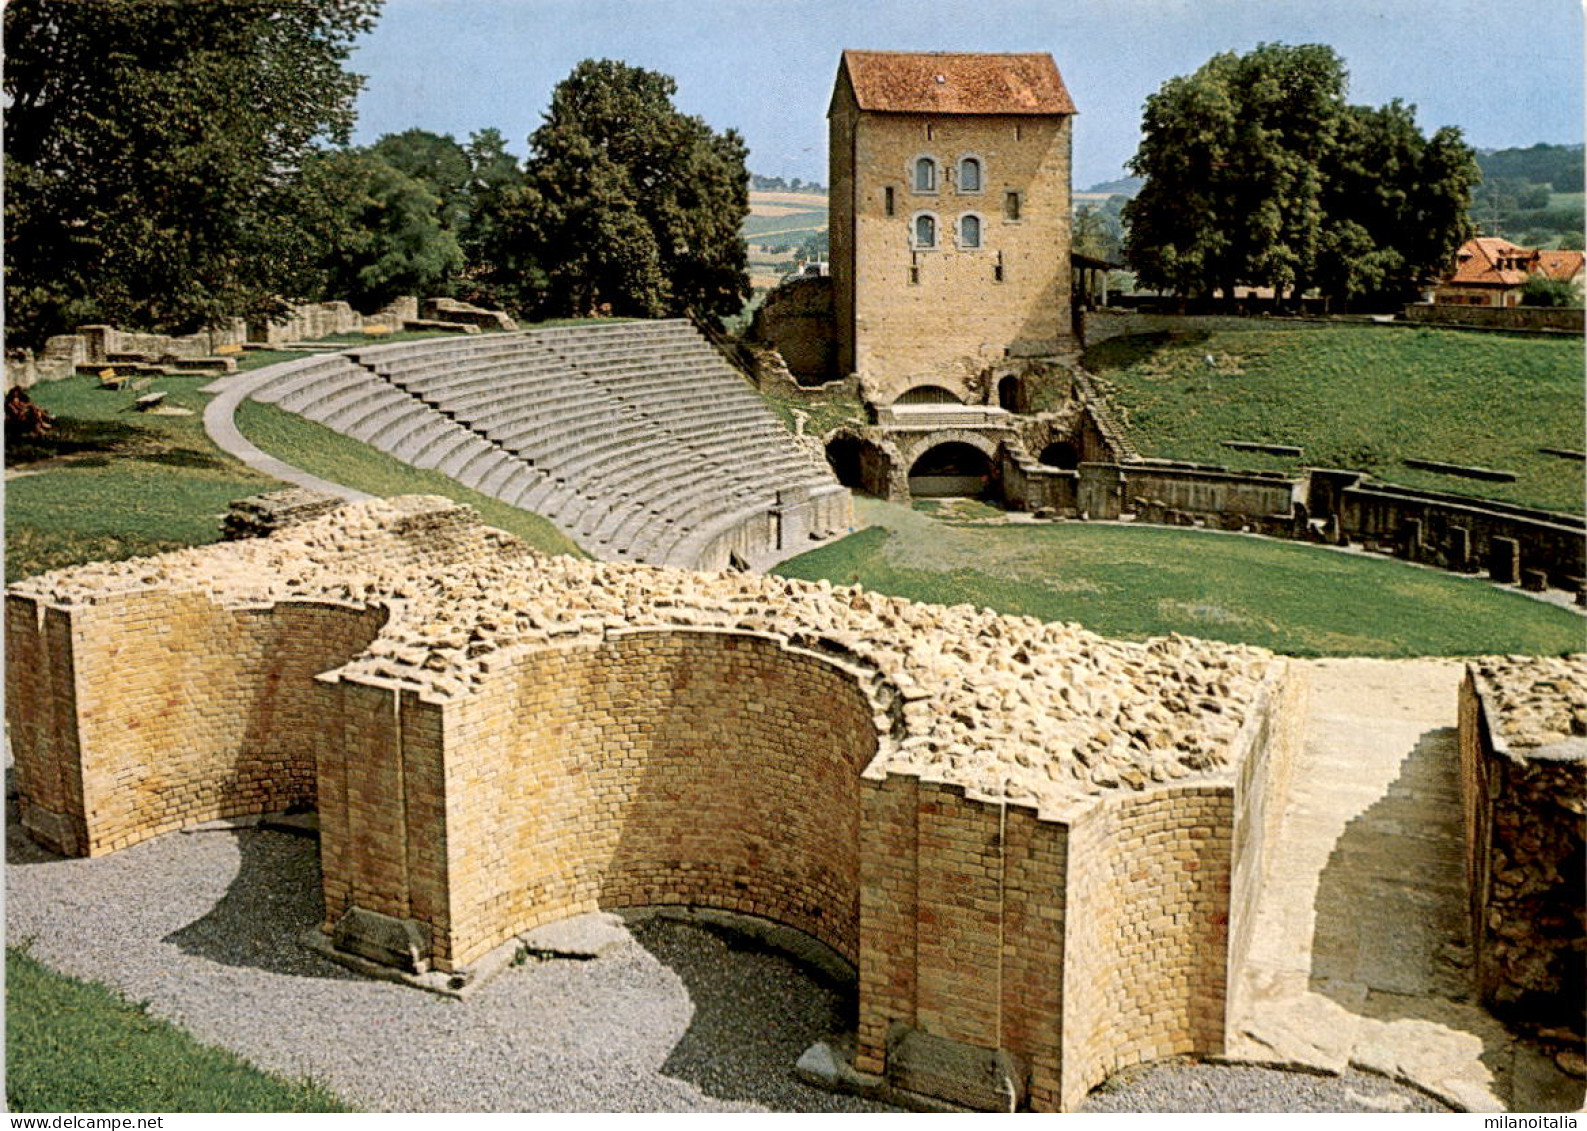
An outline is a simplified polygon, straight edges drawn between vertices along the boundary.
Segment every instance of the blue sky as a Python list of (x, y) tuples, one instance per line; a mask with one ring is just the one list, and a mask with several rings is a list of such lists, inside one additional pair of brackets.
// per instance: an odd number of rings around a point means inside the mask
[(1076, 187), (1118, 176), (1135, 147), (1143, 101), (1168, 78), (1191, 72), (1214, 53), (1268, 42), (1329, 44), (1344, 58), (1351, 74), (1350, 100), (1378, 105), (1396, 96), (1416, 105), (1423, 130), (1456, 124), (1478, 148), (1581, 141), (1583, 137), (1583, 18), (1581, 0), (884, 0), (388, 0), (378, 25), (356, 51), (351, 67), (367, 77), (356, 142), (416, 126), (465, 138), (473, 130), (494, 125), (521, 156), (548, 103), (551, 90), (583, 57), (609, 57), (670, 74), (678, 80), (677, 105), (719, 129), (736, 127), (751, 147), (750, 167), (757, 172), (825, 181), (825, 109), (841, 49), (1051, 51), (1080, 110), (1075, 133)]

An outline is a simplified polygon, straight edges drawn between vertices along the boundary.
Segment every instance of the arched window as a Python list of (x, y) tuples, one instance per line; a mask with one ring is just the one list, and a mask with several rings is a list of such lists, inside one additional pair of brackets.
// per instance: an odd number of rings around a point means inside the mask
[(980, 193), (982, 186), (982, 165), (980, 159), (975, 157), (965, 157), (960, 160), (958, 168), (958, 191), (962, 193)]
[(936, 218), (928, 213), (916, 214), (913, 225), (913, 243), (916, 248), (934, 248), (937, 244), (937, 230)]
[(937, 188), (937, 165), (933, 158), (926, 156), (921, 156), (914, 163), (914, 188), (916, 192), (935, 192)]
[(971, 249), (981, 248), (982, 232), (982, 223), (979, 215), (972, 213), (968, 213), (961, 216), (959, 220), (958, 240), (960, 248)]

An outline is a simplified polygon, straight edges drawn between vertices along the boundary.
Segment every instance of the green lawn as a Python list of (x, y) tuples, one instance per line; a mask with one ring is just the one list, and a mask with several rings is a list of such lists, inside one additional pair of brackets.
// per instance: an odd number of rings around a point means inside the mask
[(806, 434), (821, 437), (842, 424), (866, 424), (868, 417), (863, 403), (856, 397), (831, 394), (814, 401), (782, 397), (762, 390), (760, 396), (790, 432), (795, 430), (795, 410), (802, 412), (808, 417), (805, 427)]
[[(284, 486), (273, 478), (247, 468), (216, 448), (202, 428), (202, 412), (210, 397), (198, 392), (212, 377), (158, 377), (149, 388), (167, 391), (166, 406), (190, 410), (185, 416), (138, 413), (132, 407), (135, 391), (103, 389), (93, 377), (77, 377), (37, 385), (28, 391), (32, 400), (55, 416), (54, 426), (43, 438), (7, 448), (6, 514), (6, 581), (93, 560), (117, 560), (217, 541), (222, 520), (230, 501)], [(238, 422), (256, 445), (296, 466), (374, 495), (439, 494), (476, 507), (486, 522), (512, 532), (548, 553), (583, 553), (546, 519), (507, 506), (438, 474), (407, 468), (386, 455), (276, 408), (245, 401)], [(287, 351), (261, 351), (243, 356), (238, 369), (247, 370), (304, 355)]]
[(295, 1083), (266, 1074), (232, 1054), (203, 1044), (102, 986), (70, 979), (44, 967), (18, 947), (6, 948), (6, 1099), (12, 1112), (339, 1112), (349, 1110), (326, 1090), (311, 1083)]
[[(1393, 483), (1579, 513), (1587, 487), (1583, 463), (1541, 453), (1541, 446), (1582, 449), (1584, 345), (1581, 338), (1536, 338), (1423, 328), (1344, 326), (1316, 330), (1219, 332), (1140, 336), (1107, 341), (1086, 352), (1085, 364), (1111, 386), (1130, 435), (1143, 455), (1222, 464), (1237, 468), (1294, 471), (1303, 465), (1360, 469)], [(1400, 461), (1409, 457), (1513, 471), (1515, 483), (1497, 483), (1405, 468)], [(1220, 445), (1226, 439), (1302, 446), (1305, 455), (1298, 461), (1234, 451)]]
[(133, 412), (134, 391), (101, 389), (94, 378), (80, 377), (40, 384), (29, 390), (32, 400), (56, 416), (54, 428), (40, 440), (7, 448), (6, 571), (7, 582), (42, 571), (88, 561), (139, 556), (217, 540), (220, 522), (230, 501), (280, 486), (274, 479), (242, 466), (214, 446), (203, 431), (201, 414), (208, 397), (198, 391), (211, 377), (161, 377), (152, 387), (168, 391), (166, 405), (190, 410), (191, 416), (164, 416)]
[(860, 584), (885, 593), (943, 604), (969, 603), (1051, 621), (1075, 621), (1103, 635), (1134, 639), (1171, 632), (1263, 646), (1289, 655), (1417, 656), (1495, 653), (1552, 654), (1587, 649), (1587, 618), (1488, 584), (1426, 568), (1302, 544), (1200, 530), (1075, 523), (974, 526), (943, 522), (903, 507), (859, 498), (859, 519), (876, 526), (782, 564), (775, 572), (790, 577)]

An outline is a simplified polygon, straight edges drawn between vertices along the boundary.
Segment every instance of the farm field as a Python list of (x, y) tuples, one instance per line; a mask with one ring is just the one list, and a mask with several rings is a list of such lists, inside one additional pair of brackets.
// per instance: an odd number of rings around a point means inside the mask
[(741, 229), (746, 242), (752, 285), (759, 291), (775, 286), (792, 267), (792, 254), (810, 238), (827, 230), (828, 220), (827, 198), (824, 194), (750, 191), (751, 210)]
[(1496, 653), (1553, 654), (1587, 648), (1587, 621), (1578, 614), (1475, 580), (1389, 560), (1243, 535), (1189, 529), (1077, 523), (976, 525), (939, 519), (905, 507), (857, 496), (857, 518), (870, 528), (784, 563), (774, 571), (782, 576), (865, 586), (880, 592), (942, 604), (968, 603), (1050, 621), (1073, 621), (1104, 635), (1130, 639), (1173, 633), (1257, 645), (1293, 656), (1410, 656)]
[[(1392, 483), (1580, 513), (1587, 485), (1583, 462), (1542, 452), (1543, 447), (1582, 450), (1584, 347), (1581, 338), (1543, 338), (1423, 328), (1343, 326), (1301, 331), (1219, 331), (1113, 339), (1088, 350), (1083, 362), (1110, 387), (1131, 436), (1142, 454), (1249, 469), (1297, 471), (1302, 465), (1359, 469)], [(1514, 472), (1515, 482), (1493, 482), (1405, 467), (1407, 457)], [(1297, 459), (1230, 450), (1224, 439), (1300, 446), (1305, 452)]]

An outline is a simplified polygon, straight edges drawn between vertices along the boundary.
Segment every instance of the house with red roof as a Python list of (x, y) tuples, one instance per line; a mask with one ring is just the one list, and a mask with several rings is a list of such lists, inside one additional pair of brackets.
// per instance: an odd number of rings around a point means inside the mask
[(1454, 271), (1433, 289), (1433, 302), (1440, 304), (1499, 307), (1514, 307), (1520, 305), (1522, 289), (1530, 278), (1537, 276), (1573, 283), (1580, 294), (1587, 269), (1587, 255), (1577, 250), (1544, 250), (1524, 248), (1498, 237), (1478, 237), (1466, 242), (1457, 252)]

